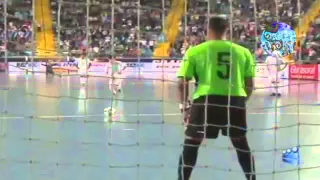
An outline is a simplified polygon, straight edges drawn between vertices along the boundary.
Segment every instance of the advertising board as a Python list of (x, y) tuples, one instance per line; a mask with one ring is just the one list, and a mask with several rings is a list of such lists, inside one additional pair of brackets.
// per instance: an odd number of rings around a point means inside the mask
[(310, 80), (319, 80), (319, 65), (315, 64), (302, 64), (300, 65), (290, 65), (289, 70), (289, 78), (292, 79)]
[(268, 78), (268, 70), (266, 64), (257, 64), (255, 70), (256, 68), (256, 72), (255, 76), (258, 78)]
[[(267, 65), (263, 63), (259, 64), (256, 65), (256, 78), (268, 78), (270, 76), (268, 70)], [(288, 79), (289, 73), (288, 74), (289, 70), (288, 72), (288, 66), (287, 66), (281, 71), (280, 71), (278, 75), (280, 76), (280, 78), (284, 79)]]
[[(46, 73), (46, 68), (44, 63), (38, 62), (32, 62), (34, 63), (28, 62), (29, 63), (23, 62), (10, 62), (9, 65), (9, 72), (25, 72), (26, 70), (30, 71)], [(77, 64), (73, 62), (59, 62), (61, 63), (57, 63), (57, 65), (53, 66), (53, 68), (54, 72), (59, 73), (75, 73), (78, 71)], [(88, 70), (89, 74), (92, 73), (92, 74), (101, 73), (105, 72), (105, 69), (106, 63), (92, 63), (92, 65), (90, 69)]]
[[(59, 73), (77, 73), (78, 71), (77, 63), (73, 62), (60, 62), (62, 63), (58, 63), (57, 66), (54, 66), (55, 71)], [(95, 75), (104, 74), (107, 63), (91, 62), (91, 66), (88, 70), (88, 74), (91, 75)]]
[(92, 61), (91, 66), (88, 71), (88, 72), (95, 73), (105, 73), (106, 71), (106, 65), (107, 67), (108, 63), (97, 62), (93, 62)]
[(152, 68), (151, 63), (147, 63), (131, 62), (127, 62), (125, 63), (126, 67), (125, 71), (131, 73), (147, 72), (152, 71)]
[(44, 66), (39, 62), (32, 62), (34, 63), (28, 62), (9, 62), (9, 72), (26, 72), (26, 70), (30, 71), (41, 72), (45, 72), (45, 66)]
[(59, 71), (64, 72), (65, 70), (69, 72), (74, 72), (78, 71), (77, 64), (78, 63), (70, 62), (60, 62), (62, 63), (57, 63), (57, 65), (52, 67), (57, 70), (59, 69)]
[(8, 63), (0, 63), (0, 72), (6, 72), (8, 69)]
[(180, 65), (182, 61), (183, 60), (178, 60), (164, 59), (160, 60), (160, 59), (158, 60), (153, 60), (152, 63), (152, 69), (156, 72), (177, 72), (180, 67)]
[[(126, 65), (126, 70), (125, 74), (147, 73), (151, 75), (150, 76), (158, 78), (166, 77), (173, 80), (176, 79), (175, 74), (180, 67), (182, 61), (175, 59), (144, 59), (144, 62), (138, 62), (138, 59), (131, 59), (128, 61), (123, 61)], [(320, 70), (319, 65), (304, 64), (302, 65), (291, 65), (281, 71), (280, 76), (285, 79), (317, 80), (320, 80)], [(46, 68), (43, 63), (39, 62), (8, 62), (8, 68), (9, 72), (25, 72), (26, 70), (30, 71), (41, 72), (45, 72)], [(265, 86), (269, 83), (268, 78), (269, 76), (267, 66), (264, 64), (257, 64), (256, 69), (256, 79), (259, 86)], [(58, 65), (53, 67), (57, 73), (77, 73), (78, 70), (76, 66), (77, 64), (73, 62), (59, 62)], [(107, 62), (92, 62), (88, 73), (92, 75), (101, 75), (105, 74), (106, 70)], [(5, 63), (0, 63), (0, 71), (6, 67)]]
[(126, 63), (126, 67), (131, 68), (144, 68), (144, 65), (146, 64), (142, 63), (132, 63), (128, 62), (130, 63)]
[[(26, 70), (31, 71), (37, 72), (41, 72), (45, 73), (46, 69), (45, 64), (40, 62), (32, 62), (34, 63), (28, 62), (29, 63), (23, 62), (10, 62), (9, 65), (9, 72), (25, 72)], [(125, 63), (127, 68), (126, 69), (127, 72), (148, 72), (152, 72), (153, 70), (151, 64), (153, 63), (143, 63), (127, 62), (129, 63)], [(53, 66), (53, 70), (58, 73), (74, 73), (78, 71), (77, 64), (78, 63), (70, 62), (60, 62), (56, 64), (58, 65)], [(104, 62), (93, 62), (92, 61), (91, 66), (88, 70), (88, 73), (93, 75), (104, 74), (105, 74), (108, 63)]]

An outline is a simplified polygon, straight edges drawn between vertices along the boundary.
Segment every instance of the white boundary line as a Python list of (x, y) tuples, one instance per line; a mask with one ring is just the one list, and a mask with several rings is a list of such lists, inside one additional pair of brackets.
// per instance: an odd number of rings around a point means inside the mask
[[(50, 116), (33, 116), (34, 118), (45, 119), (49, 119), (70, 118), (75, 118), (94, 117), (106, 117), (103, 115), (67, 115), (63, 116), (54, 115)], [(169, 113), (165, 114), (119, 114), (120, 116), (127, 117), (140, 117), (138, 116), (145, 117), (149, 117), (168, 116), (179, 116), (182, 114), (180, 113)], [(316, 116), (320, 116), (320, 113), (277, 113), (280, 115), (303, 115)], [(29, 118), (29, 116), (24, 116), (26, 117), (21, 116), (5, 117), (1, 117), (0, 115), (0, 120), (3, 119), (22, 119)], [(249, 113), (247, 114), (254, 115), (273, 115), (276, 113), (268, 112), (260, 112), (262, 113), (256, 112), (252, 112), (254, 113)]]

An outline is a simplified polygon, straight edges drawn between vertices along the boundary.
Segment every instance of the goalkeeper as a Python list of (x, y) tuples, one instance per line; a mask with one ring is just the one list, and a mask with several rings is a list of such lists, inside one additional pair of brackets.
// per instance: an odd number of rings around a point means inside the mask
[(233, 145), (237, 150), (238, 160), (248, 180), (256, 180), (254, 160), (249, 147), (246, 135), (247, 130), (246, 109), (246, 102), (252, 94), (254, 84), (253, 79), (255, 71), (255, 62), (249, 50), (224, 39), (228, 26), (228, 22), (225, 18), (219, 17), (210, 17), (209, 24), (208, 41), (188, 49), (185, 55), (178, 74), (179, 81), (180, 109), (187, 113), (188, 103), (188, 83), (193, 77), (198, 76), (198, 86), (193, 95), (193, 101), (190, 110), (189, 122), (185, 131), (185, 136), (183, 151), (179, 159), (178, 180), (189, 180), (193, 169), (196, 163), (198, 154), (198, 150), (204, 138), (216, 139), (220, 130), (224, 136), (229, 136)]

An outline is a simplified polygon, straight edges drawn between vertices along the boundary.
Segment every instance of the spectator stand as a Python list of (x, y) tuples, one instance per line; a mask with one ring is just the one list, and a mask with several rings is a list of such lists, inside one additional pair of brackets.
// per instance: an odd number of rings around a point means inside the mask
[[(0, 30), (0, 40), (1, 56), (5, 56), (5, 52), (7, 49), (7, 56), (20, 56), (31, 55), (32, 49), (32, 41), (33, 43), (32, 36), (33, 31), (32, 28), (32, 2), (28, 0), (14, 0), (9, 2), (5, 10), (4, 4), (1, 5)], [(7, 28), (7, 36), (5, 33), (5, 28)], [(5, 18), (5, 12), (7, 12), (7, 16)], [(5, 23), (7, 23), (5, 27)]]
[[(140, 0), (140, 6), (135, 2), (124, 0), (115, 0), (115, 6), (111, 5), (111, 0), (98, 0), (92, 1), (88, 8), (86, 0), (71, 0), (59, 2), (58, 0), (51, 0), (51, 7), (54, 19), (54, 31), (58, 40), (59, 44), (57, 49), (62, 56), (77, 56), (85, 50), (89, 52), (91, 58), (105, 57), (111, 54), (122, 57), (152, 57), (153, 52), (162, 34), (162, 30), (164, 26), (165, 19), (171, 6), (170, 1), (166, 0), (162, 4), (162, 1), (150, 0)], [(278, 0), (277, 5), (272, 1), (267, 1), (257, 0), (255, 6), (251, 3), (245, 3), (241, 1), (232, 1), (232, 5), (228, 0), (217, 0), (211, 4), (210, 12), (229, 15), (232, 10), (233, 16), (232, 40), (242, 45), (251, 49), (253, 53), (257, 53), (257, 59), (262, 61), (265, 58), (259, 47), (259, 35), (264, 29), (265, 24), (277, 20), (284, 22), (294, 27), (296, 26), (301, 13), (302, 14), (308, 10), (314, 1), (312, 0), (305, 0), (298, 9), (297, 0)], [(14, 0), (7, 8), (8, 13), (7, 20), (8, 34), (7, 42), (8, 56), (22, 56), (31, 55), (32, 30), (31, 26), (32, 14), (32, 1)], [(170, 57), (181, 58), (188, 47), (203, 42), (206, 38), (206, 18), (208, 15), (208, 6), (207, 2), (198, 0), (189, 0), (186, 16), (181, 21), (179, 28), (180, 32), (175, 44), (173, 44), (170, 50)], [(319, 58), (318, 40), (319, 29), (317, 22), (311, 28), (302, 52), (302, 58), (311, 60)], [(4, 22), (2, 22), (0, 29), (0, 42), (3, 56), (5, 42), (4, 33)], [(1, 12), (4, 12), (3, 7), (1, 7)], [(274, 14), (278, 14), (278, 16), (271, 16)]]

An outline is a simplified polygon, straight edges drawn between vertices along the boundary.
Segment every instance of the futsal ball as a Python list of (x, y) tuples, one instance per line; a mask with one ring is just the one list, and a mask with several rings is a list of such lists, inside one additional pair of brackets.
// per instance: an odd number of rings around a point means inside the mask
[(104, 114), (110, 116), (110, 115), (114, 115), (115, 113), (115, 109), (110, 107), (104, 109)]

